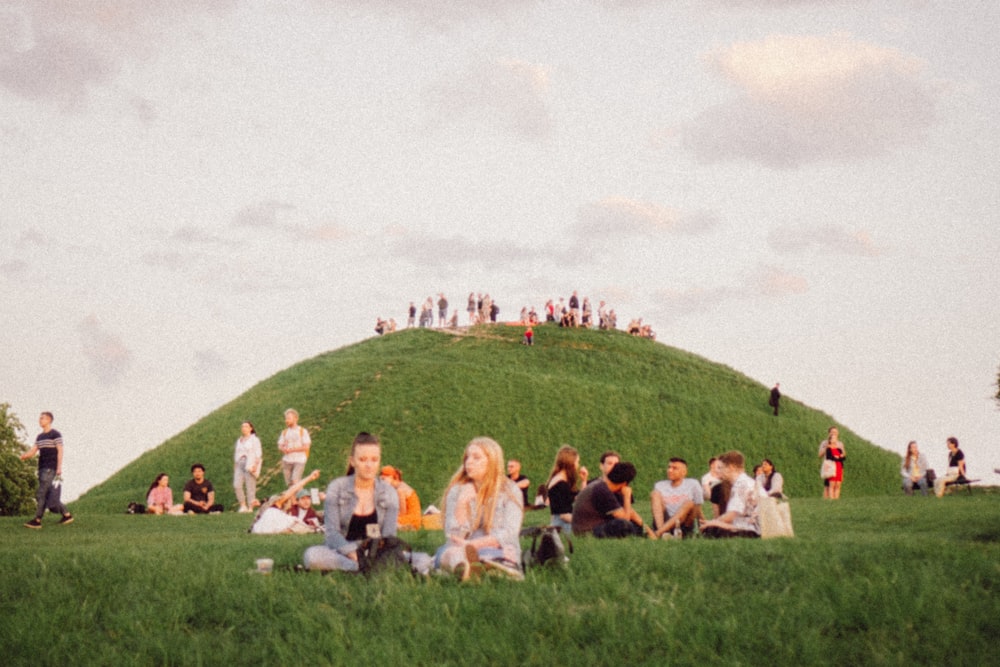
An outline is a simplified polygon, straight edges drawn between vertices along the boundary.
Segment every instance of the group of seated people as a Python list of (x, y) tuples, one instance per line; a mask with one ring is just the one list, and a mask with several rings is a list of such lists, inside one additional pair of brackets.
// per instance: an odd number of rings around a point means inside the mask
[(906, 495), (913, 495), (914, 487), (918, 488), (925, 497), (928, 493), (928, 488), (932, 486), (936, 496), (939, 498), (943, 496), (948, 486), (956, 484), (967, 484), (965, 454), (960, 450), (957, 438), (949, 437), (946, 441), (948, 452), (948, 467), (945, 475), (938, 477), (933, 470), (929, 468), (925, 455), (920, 451), (916, 441), (910, 441), (901, 466), (902, 486)]
[[(550, 524), (574, 535), (589, 534), (599, 538), (608, 537), (647, 536), (654, 539), (682, 538), (698, 534), (708, 537), (760, 537), (758, 497), (783, 497), (783, 478), (768, 458), (761, 463), (753, 478), (745, 473), (745, 458), (740, 452), (732, 451), (710, 460), (708, 473), (699, 481), (688, 477), (687, 462), (679, 457), (671, 458), (667, 470), (667, 478), (655, 484), (650, 496), (653, 520), (651, 528), (633, 507), (633, 491), (630, 485), (636, 475), (635, 465), (622, 461), (619, 452), (608, 450), (600, 458), (601, 477), (588, 481), (589, 473), (581, 464), (576, 448), (566, 445), (558, 450), (547, 483), (541, 487), (535, 506), (547, 504), (551, 514)], [(712, 519), (706, 519), (702, 507), (706, 497), (712, 501)]]
[[(412, 567), (423, 574), (432, 569), (457, 573), (463, 581), (478, 571), (495, 570), (516, 578), (523, 578), (520, 567), (520, 532), (523, 516), (523, 494), (521, 489), (505, 476), (503, 451), (492, 438), (474, 438), (466, 447), (459, 467), (452, 477), (444, 493), (443, 524), (446, 540), (434, 555), (414, 552), (408, 554)], [(373, 434), (362, 432), (357, 435), (352, 444), (347, 474), (331, 481), (326, 490), (324, 504), (324, 543), (307, 548), (303, 556), (304, 567), (309, 570), (359, 571), (358, 548), (369, 537), (394, 537), (400, 529), (400, 516), (420, 507), (415, 493), (400, 492), (402, 482), (393, 475), (382, 475), (380, 439)]]
[(642, 318), (640, 318), (631, 320), (627, 329), (627, 332), (631, 335), (655, 340), (656, 336), (651, 327), (651, 326), (642, 322)]
[[(444, 491), (443, 516), (444, 542), (435, 554), (409, 553), (415, 570), (454, 572), (463, 580), (479, 572), (494, 570), (518, 579), (522, 578), (520, 534), (525, 508), (549, 507), (552, 524), (571, 534), (604, 538), (646, 535), (653, 539), (703, 535), (707, 537), (760, 537), (757, 498), (782, 493), (782, 479), (766, 459), (756, 480), (746, 474), (743, 454), (732, 450), (713, 460), (702, 483), (687, 477), (687, 464), (682, 458), (670, 458), (666, 479), (656, 483), (650, 496), (654, 522), (648, 525), (634, 507), (631, 483), (636, 475), (635, 466), (613, 450), (600, 456), (600, 477), (591, 481), (576, 449), (565, 444), (558, 451), (549, 477), (533, 507), (527, 503), (530, 480), (521, 475), (520, 462), (511, 459), (505, 467), (501, 446), (490, 438), (478, 437), (467, 443), (460, 464)], [(324, 543), (307, 548), (302, 563), (309, 570), (358, 571), (358, 546), (369, 537), (394, 537), (399, 531), (420, 528), (422, 520), (420, 500), (395, 466), (382, 466), (382, 446), (378, 437), (362, 431), (352, 443), (347, 474), (331, 481), (323, 494), (304, 489), (321, 475), (318, 469), (262, 504), (250, 531), (257, 533), (296, 532), (324, 532)], [(173, 506), (167, 474), (158, 475), (147, 498), (151, 513), (209, 512), (221, 510), (201, 464), (192, 465), (193, 479), (185, 485), (184, 504)], [(713, 502), (712, 518), (707, 521), (701, 510), (706, 495)], [(314, 492), (324, 507), (322, 517), (312, 508)]]
[(191, 466), (192, 479), (185, 483), (182, 503), (174, 504), (173, 499), (173, 493), (169, 485), (169, 475), (164, 472), (159, 473), (154, 479), (147, 492), (145, 512), (158, 515), (169, 514), (173, 515), (218, 513), (223, 511), (223, 506), (215, 502), (215, 490), (211, 482), (205, 478), (205, 467), (200, 463), (196, 463)]

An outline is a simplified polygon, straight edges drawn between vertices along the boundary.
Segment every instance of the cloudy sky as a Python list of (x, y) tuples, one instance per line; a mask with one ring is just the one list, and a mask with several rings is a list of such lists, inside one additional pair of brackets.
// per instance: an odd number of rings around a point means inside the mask
[(51, 409), (66, 439), (67, 493), (72, 497), (256, 383), (296, 361), (369, 337), (377, 315), (404, 320), (407, 303), (444, 291), (455, 305), (474, 290), (493, 294), (504, 318), (575, 290), (653, 325), (661, 341), (717, 360), (824, 411), (885, 448), (901, 452), (915, 438), (943, 469), (946, 436), (959, 437), (974, 475), (998, 482), (1000, 414), (992, 400), (1000, 357), (1000, 163), (1000, 52), (996, 47), (1000, 10), (993, 0), (589, 0), (543, 2), (539, 0), (345, 0), (322, 2), (4, 0), (0, 9), (0, 393), (35, 436), (37, 412)]

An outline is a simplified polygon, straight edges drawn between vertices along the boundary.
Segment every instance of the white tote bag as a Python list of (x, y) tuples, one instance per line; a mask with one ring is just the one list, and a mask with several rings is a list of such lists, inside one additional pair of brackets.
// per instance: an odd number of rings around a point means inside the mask
[(759, 498), (759, 512), (761, 528), (761, 538), (766, 539), (780, 537), (795, 537), (790, 514), (790, 503), (786, 500), (770, 497)]

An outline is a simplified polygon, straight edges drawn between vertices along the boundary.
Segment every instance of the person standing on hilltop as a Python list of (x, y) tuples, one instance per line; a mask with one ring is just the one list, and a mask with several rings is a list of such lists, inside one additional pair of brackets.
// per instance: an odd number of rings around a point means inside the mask
[(443, 328), (447, 320), (448, 301), (443, 293), (439, 293), (439, 299), (437, 303), (438, 307), (438, 326)]
[(52, 412), (44, 411), (38, 419), (42, 431), (36, 438), (34, 445), (25, 453), (20, 456), (21, 461), (32, 458), (37, 452), (39, 456), (38, 469), (38, 487), (36, 493), (36, 508), (35, 517), (24, 525), (30, 528), (39, 529), (43, 526), (41, 521), (46, 509), (61, 514), (60, 525), (67, 525), (75, 520), (61, 500), (61, 483), (63, 452), (63, 442), (61, 433), (50, 426), (54, 418)]
[(778, 417), (779, 411), (779, 404), (781, 396), (780, 387), (780, 383), (776, 383), (770, 392), (769, 404), (773, 409), (773, 415)]
[(281, 466), (286, 486), (287, 487), (301, 480), (311, 447), (311, 439), (307, 430), (298, 425), (299, 413), (293, 409), (289, 409), (284, 412), (286, 427), (278, 438), (278, 447), (282, 454)]

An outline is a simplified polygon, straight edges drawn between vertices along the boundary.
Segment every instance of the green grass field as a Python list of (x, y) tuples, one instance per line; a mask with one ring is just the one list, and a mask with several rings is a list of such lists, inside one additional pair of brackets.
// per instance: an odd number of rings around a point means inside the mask
[[(256, 536), (247, 534), (248, 516), (158, 517), (78, 513), (76, 524), (59, 527), (51, 516), (42, 531), (28, 531), (15, 519), (0, 519), (0, 599), (4, 600), (0, 639), (6, 665), (393, 664), (434, 665), (457, 664), (547, 664), (974, 665), (997, 664), (996, 637), (1000, 631), (1000, 495), (979, 491), (974, 496), (853, 498), (832, 502), (814, 498), (792, 501), (797, 538), (762, 541), (600, 541), (581, 538), (566, 570), (530, 570), (524, 583), (495, 578), (462, 584), (450, 578), (415, 578), (403, 572), (380, 573), (371, 578), (342, 574), (293, 573), (290, 569), (318, 536)], [(440, 531), (409, 534), (416, 549), (431, 551), (442, 542)], [(273, 557), (277, 569), (270, 577), (251, 573), (256, 557)], [(544, 513), (531, 512), (527, 522), (545, 521)]]
[[(373, 339), (309, 359), (269, 378), (125, 467), (70, 505), (77, 523), (59, 527), (51, 517), (40, 532), (22, 528), (23, 519), (0, 519), (0, 658), (5, 665), (273, 665), (326, 664), (499, 665), (721, 664), (780, 665), (996, 665), (1000, 612), (995, 589), (1000, 578), (1000, 493), (955, 494), (944, 499), (901, 496), (898, 455), (878, 448), (839, 424), (848, 455), (842, 501), (823, 502), (815, 448), (834, 419), (787, 396), (777, 419), (767, 406), (768, 388), (729, 368), (665, 345), (616, 333), (538, 327), (533, 349), (520, 345), (520, 327), (478, 327), (463, 336), (418, 329)], [(296, 407), (314, 437), (309, 469), (321, 468), (323, 483), (343, 472), (350, 441), (359, 430), (377, 433), (383, 440), (383, 461), (399, 466), (426, 504), (437, 503), (467, 441), (480, 434), (495, 438), (536, 484), (544, 481), (559, 445), (574, 444), (593, 473), (602, 450), (616, 448), (640, 470), (633, 487), (648, 520), (648, 493), (673, 455), (689, 459), (692, 477), (702, 475), (709, 456), (736, 448), (752, 463), (769, 456), (784, 475), (798, 537), (784, 541), (578, 541), (568, 569), (529, 571), (524, 583), (491, 578), (469, 585), (447, 578), (415, 578), (401, 571), (365, 577), (292, 572), (315, 536), (252, 536), (247, 515), (184, 517), (126, 516), (125, 505), (142, 497), (157, 472), (169, 472), (177, 498), (192, 461), (204, 462), (222, 503), (232, 508), (231, 453), (242, 419), (254, 420), (265, 447), (265, 468), (277, 463), (276, 443), (285, 407)], [(439, 531), (408, 535), (416, 549), (433, 553), (443, 538)], [(257, 557), (274, 558), (278, 571), (267, 577), (250, 572)], [(282, 489), (280, 475), (259, 490), (261, 498)], [(527, 524), (547, 522), (544, 512), (529, 512)]]

